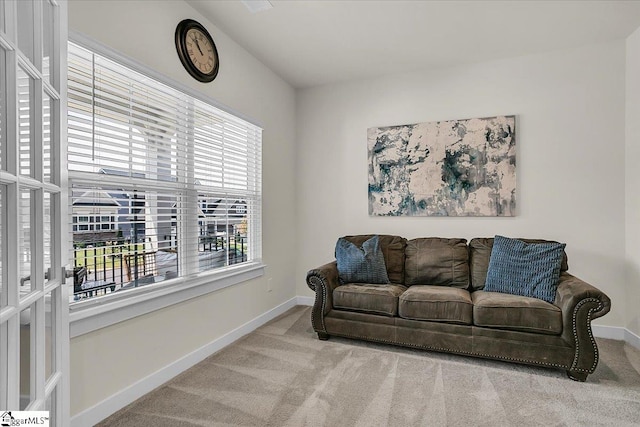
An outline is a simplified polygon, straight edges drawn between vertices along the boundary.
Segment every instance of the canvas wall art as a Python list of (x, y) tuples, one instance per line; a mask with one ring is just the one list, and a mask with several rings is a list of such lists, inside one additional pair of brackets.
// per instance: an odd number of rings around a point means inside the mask
[(369, 215), (381, 216), (515, 216), (516, 204), (516, 153), (515, 116), (498, 116), (494, 117), (420, 123), (416, 124), (373, 128), (368, 129)]

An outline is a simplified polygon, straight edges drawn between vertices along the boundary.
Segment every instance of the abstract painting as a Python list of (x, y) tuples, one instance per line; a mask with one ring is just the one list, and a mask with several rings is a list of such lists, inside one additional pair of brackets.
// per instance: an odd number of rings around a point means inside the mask
[(516, 157), (515, 116), (498, 116), (494, 117), (430, 122), (368, 129), (369, 214), (376, 216), (515, 216), (516, 202)]

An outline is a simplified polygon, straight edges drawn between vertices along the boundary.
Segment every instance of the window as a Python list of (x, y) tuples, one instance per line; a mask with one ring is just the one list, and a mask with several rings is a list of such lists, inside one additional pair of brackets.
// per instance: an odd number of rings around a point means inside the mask
[(227, 270), (261, 261), (261, 128), (122, 64), (70, 42), (68, 60), (68, 162), (70, 184), (70, 218), (73, 244), (75, 300), (82, 300), (104, 293), (118, 292), (172, 279), (201, 277), (203, 273)]

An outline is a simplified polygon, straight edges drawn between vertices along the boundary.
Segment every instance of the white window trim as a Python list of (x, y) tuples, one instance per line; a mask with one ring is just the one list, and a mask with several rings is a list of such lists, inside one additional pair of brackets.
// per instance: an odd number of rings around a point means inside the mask
[[(69, 307), (70, 339), (161, 309), (262, 276), (266, 267), (260, 260), (226, 267), (207, 272), (181, 277), (150, 285), (143, 286), (120, 293), (113, 293), (73, 303)], [(260, 123), (245, 116), (198, 91), (173, 80), (132, 59), (121, 54), (82, 34), (70, 31), (68, 40), (160, 81), (165, 84), (257, 126), (262, 127)], [(71, 293), (73, 288), (68, 287)]]
[(102, 297), (96, 297), (70, 305), (70, 338), (75, 337), (164, 308), (262, 276), (266, 267), (259, 262), (249, 263), (215, 270), (215, 272), (207, 272), (194, 276), (172, 279), (162, 283), (144, 286), (124, 292), (108, 294)]

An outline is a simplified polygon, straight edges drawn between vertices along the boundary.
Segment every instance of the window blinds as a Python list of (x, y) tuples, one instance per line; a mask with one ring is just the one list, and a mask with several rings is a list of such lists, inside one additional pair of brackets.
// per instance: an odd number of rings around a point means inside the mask
[[(122, 286), (126, 285), (125, 258), (139, 259), (131, 252), (153, 253), (155, 266), (148, 271), (143, 269), (145, 278), (156, 280), (192, 274), (243, 262), (261, 260), (261, 129), (254, 125), (127, 67), (70, 42), (68, 58), (68, 165), (72, 188), (71, 205), (75, 267), (93, 265), (95, 271), (114, 269), (114, 275), (104, 271), (92, 279), (118, 283), (118, 276), (122, 276)], [(104, 248), (85, 255), (86, 248)], [(140, 274), (135, 274), (128, 279), (141, 280)]]

